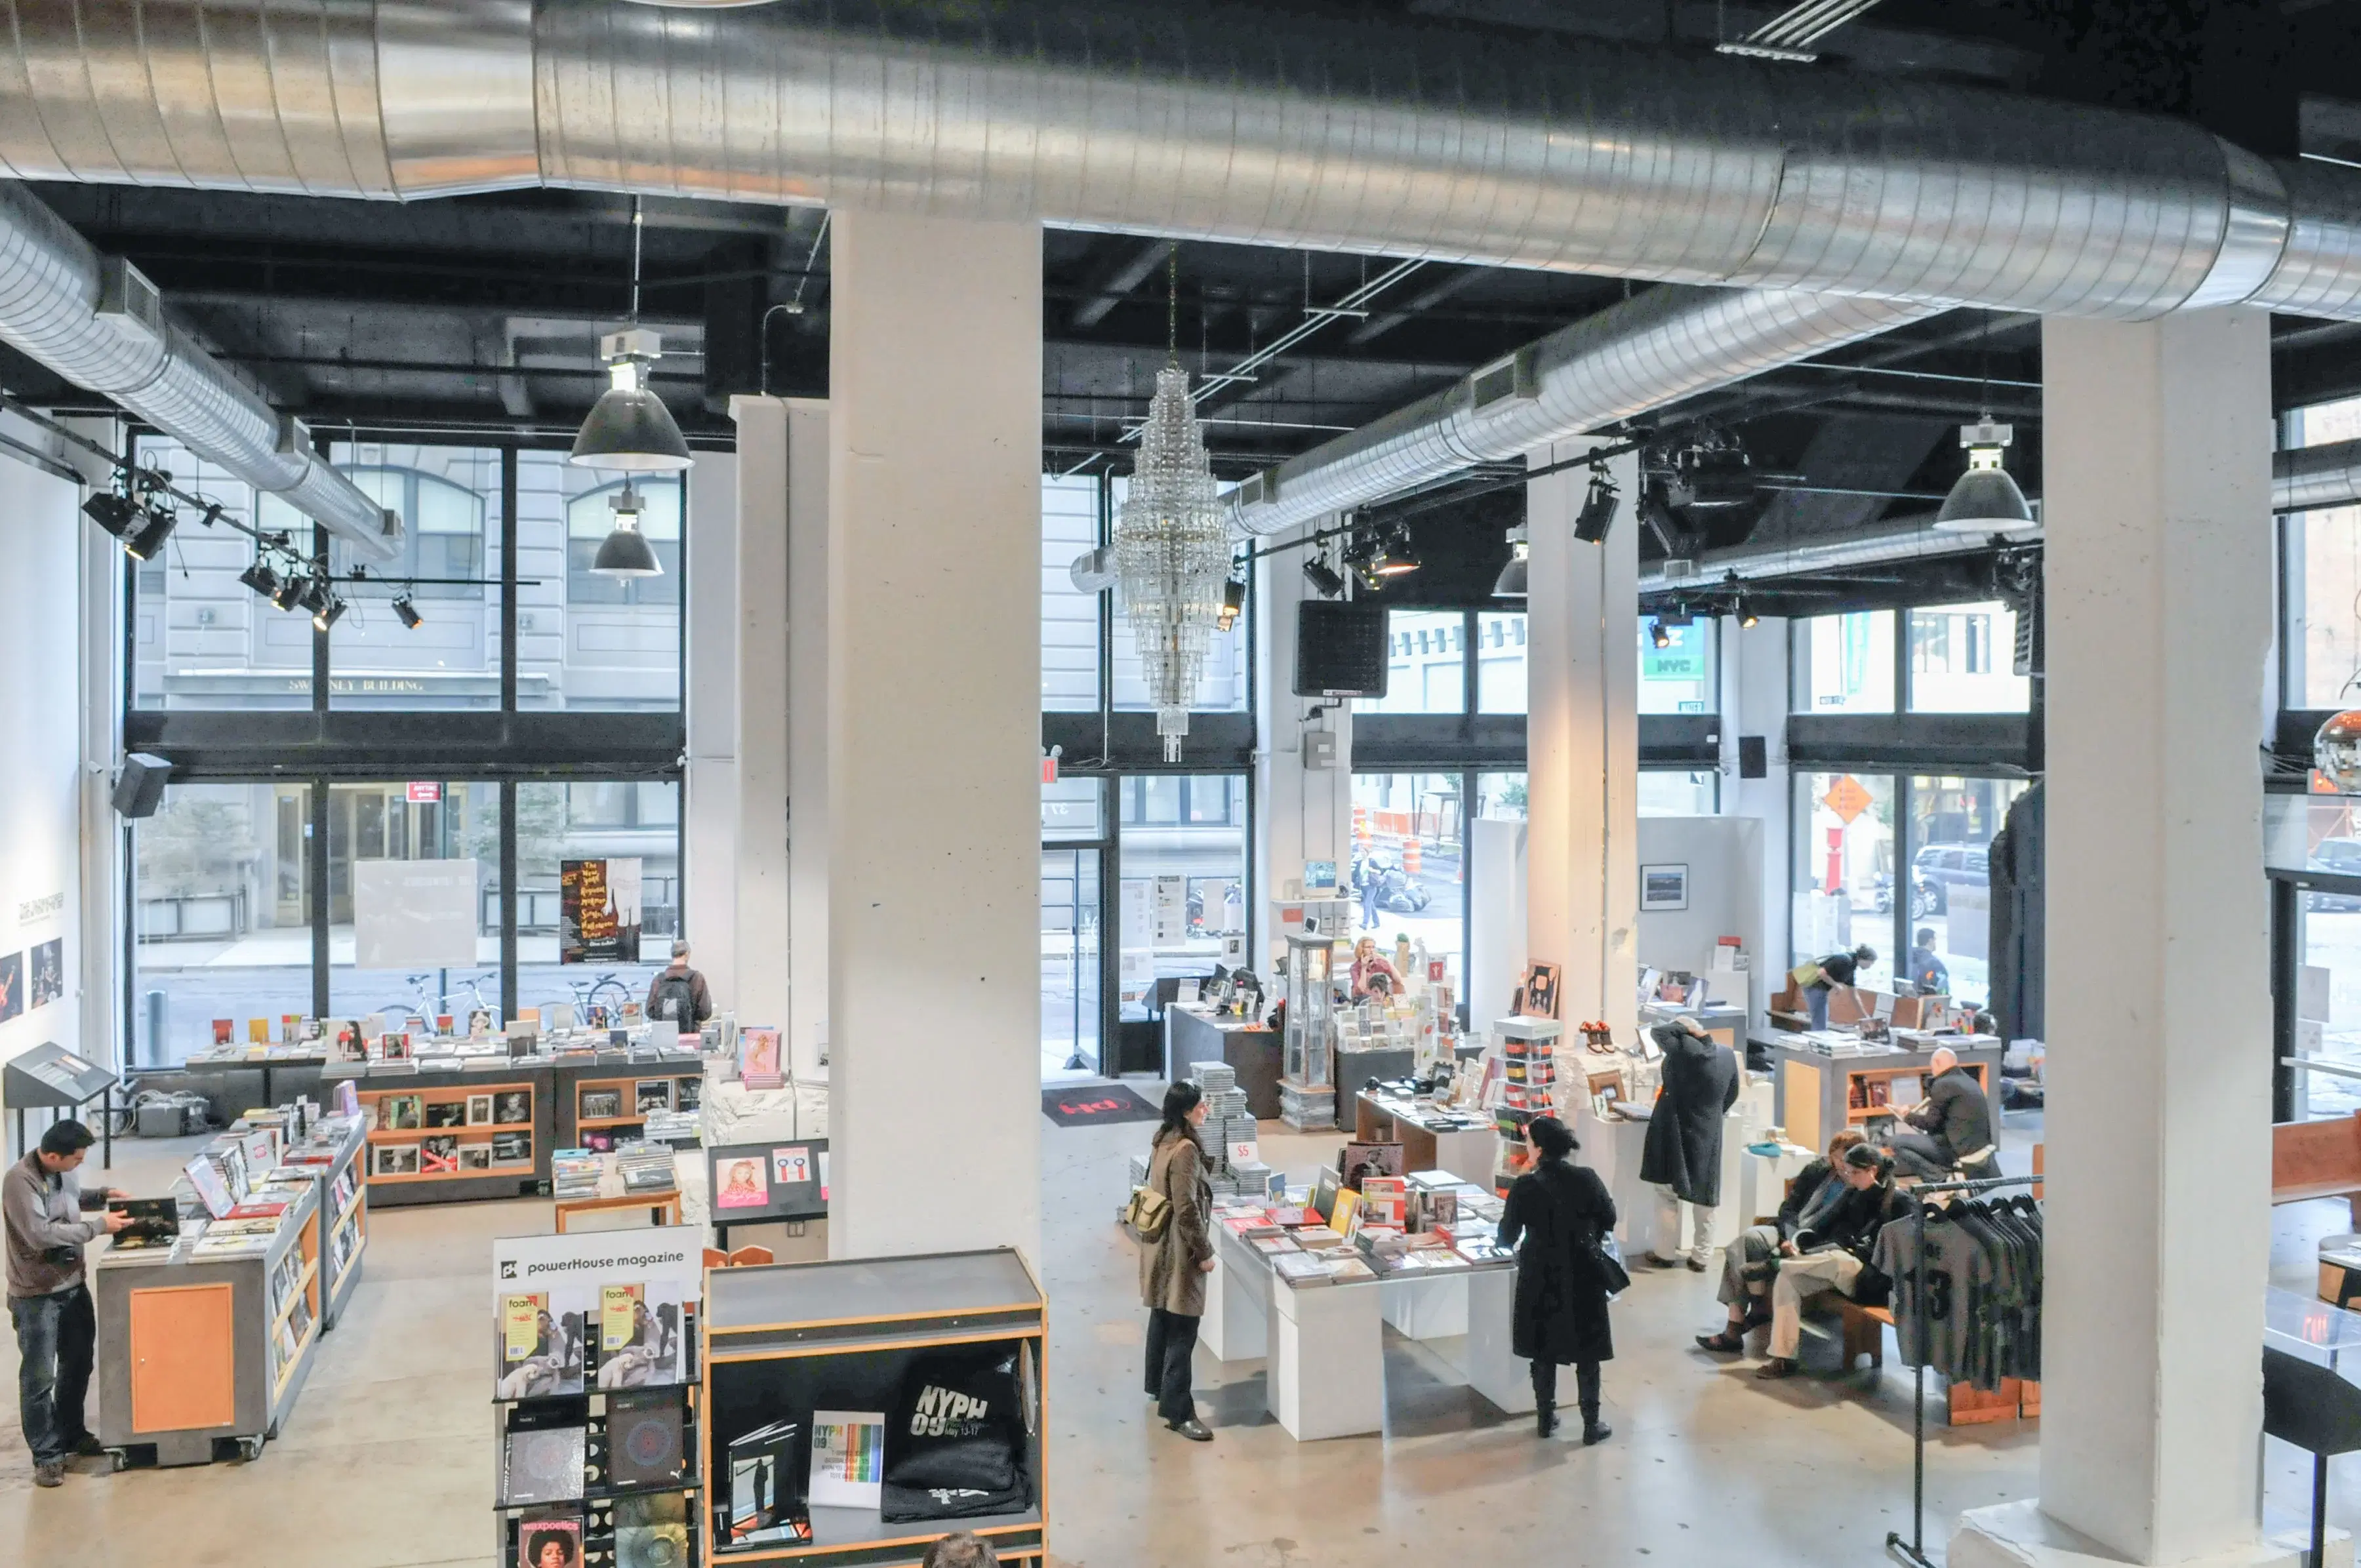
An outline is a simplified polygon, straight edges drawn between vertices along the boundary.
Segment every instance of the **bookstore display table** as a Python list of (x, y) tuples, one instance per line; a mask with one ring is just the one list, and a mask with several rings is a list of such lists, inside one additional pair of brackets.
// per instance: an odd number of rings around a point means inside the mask
[[(1201, 1322), (1200, 1342), (1218, 1361), (1266, 1360), (1266, 1408), (1298, 1442), (1381, 1431), (1387, 1401), (1382, 1338), (1386, 1326), (1422, 1343), (1465, 1338), (1460, 1370), (1467, 1386), (1509, 1414), (1533, 1409), (1527, 1364), (1509, 1349), (1516, 1268), (1510, 1260), (1468, 1262), (1301, 1288), (1282, 1280), (1269, 1259), (1226, 1224), (1215, 1223), (1215, 1269), (1207, 1283), (1207, 1310)], [(1463, 1183), (1463, 1194), (1481, 1194), (1482, 1189)]]
[(1391, 1091), (1363, 1090), (1356, 1095), (1356, 1137), (1362, 1142), (1398, 1142), (1402, 1145), (1405, 1171), (1447, 1170), (1455, 1173), (1471, 1171), (1488, 1178), (1501, 1141), (1489, 1113), (1444, 1108)]
[[(1681, 1016), (1696, 1016), (1713, 1040), (1743, 1055), (1748, 1033), (1748, 1016), (1746, 1007), (1733, 1003), (1710, 1002), (1701, 1009), (1670, 1003), (1653, 1002), (1642, 1003), (1637, 1020), (1642, 1028), (1671, 1022)], [(1741, 990), (1745, 989), (1745, 976), (1735, 976)]]
[(604, 1156), (598, 1190), (592, 1194), (576, 1197), (559, 1197), (555, 1201), (555, 1230), (559, 1235), (568, 1234), (571, 1220), (583, 1215), (624, 1211), (644, 1211), (654, 1226), (674, 1226), (682, 1223), (681, 1194), (676, 1185), (669, 1190), (636, 1192), (629, 1191), (613, 1156)]
[(1278, 1033), (1257, 1023), (1228, 1014), (1217, 1015), (1200, 1006), (1175, 1002), (1165, 1008), (1164, 1076), (1169, 1083), (1188, 1078), (1195, 1062), (1222, 1061), (1235, 1069), (1236, 1087), (1246, 1094), (1248, 1112), (1260, 1120), (1277, 1120), (1280, 1113), (1281, 1043)]
[(1865, 1045), (1848, 1033), (1833, 1032), (1825, 1036), (1841, 1048), (1834, 1053), (1818, 1050), (1810, 1043), (1824, 1036), (1809, 1034), (1783, 1036), (1770, 1046), (1775, 1086), (1774, 1117), (1791, 1143), (1819, 1151), (1838, 1129), (1886, 1118), (1899, 1119), (1905, 1110), (1923, 1097), (1929, 1054), (1935, 1046), (1948, 1047), (1983, 1083), (1995, 1132), (2000, 1125), (1995, 1091), (2004, 1051), (2003, 1041), (1989, 1036), (1910, 1036), (1923, 1049), (1908, 1048), (1908, 1045)]
[(256, 1046), (243, 1048), (217, 1047), (213, 1051), (191, 1056), (181, 1065), (184, 1071), (200, 1074), (259, 1073), (260, 1104), (272, 1105), (278, 1103), (273, 1091), (273, 1071), (282, 1069), (316, 1069), (325, 1066), (330, 1059), (324, 1050), (315, 1046), (310, 1047)]

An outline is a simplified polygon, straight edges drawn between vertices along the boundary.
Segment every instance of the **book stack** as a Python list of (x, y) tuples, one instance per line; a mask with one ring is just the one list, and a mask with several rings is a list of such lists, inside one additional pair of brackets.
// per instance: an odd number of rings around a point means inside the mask
[(1304, 1086), (1282, 1078), (1279, 1084), (1281, 1102), (1281, 1121), (1296, 1130), (1333, 1129), (1336, 1126), (1335, 1091), (1333, 1086)]
[(644, 1117), (642, 1129), (643, 1137), (653, 1143), (696, 1142), (699, 1137), (699, 1113), (692, 1110), (650, 1111)]
[(584, 1198), (598, 1195), (602, 1168), (599, 1155), (587, 1148), (572, 1148), (554, 1151), (551, 1162), (552, 1194), (557, 1199)]
[(1268, 1194), (1272, 1172), (1258, 1156), (1258, 1124), (1248, 1109), (1244, 1092), (1236, 1087), (1235, 1070), (1224, 1062), (1191, 1063), (1191, 1080), (1202, 1092), (1208, 1112), (1199, 1137), (1211, 1157), (1207, 1181), (1215, 1194), (1262, 1199)]
[(668, 1146), (635, 1140), (625, 1144), (617, 1152), (616, 1159), (625, 1191), (631, 1194), (671, 1191), (676, 1186), (673, 1152)]

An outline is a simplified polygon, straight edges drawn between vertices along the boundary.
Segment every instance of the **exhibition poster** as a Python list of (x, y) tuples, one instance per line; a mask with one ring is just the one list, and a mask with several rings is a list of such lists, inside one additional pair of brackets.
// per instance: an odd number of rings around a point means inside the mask
[(642, 914), (642, 862), (638, 857), (561, 861), (559, 959), (563, 964), (632, 963), (639, 962)]

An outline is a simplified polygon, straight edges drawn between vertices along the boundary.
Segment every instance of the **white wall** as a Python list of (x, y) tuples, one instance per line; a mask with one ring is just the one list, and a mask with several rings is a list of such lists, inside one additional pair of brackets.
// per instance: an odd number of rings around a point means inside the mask
[[(1346, 699), (1325, 705), (1293, 695), (1298, 608), (1310, 592), (1301, 570), (1306, 553), (1297, 548), (1257, 560), (1251, 614), (1257, 615), (1257, 643), (1260, 665), (1253, 836), (1261, 905), (1249, 913), (1255, 967), (1267, 977), (1285, 944), (1275, 914), (1287, 883), (1301, 881), (1305, 860), (1334, 860), (1342, 882), (1351, 866), (1352, 715)], [(1302, 765), (1302, 738), (1307, 729), (1325, 729), (1335, 736), (1334, 767), (1308, 773)], [(1305, 715), (1317, 706), (1327, 710), (1307, 723)]]
[[(10, 457), (0, 462), (0, 973), (14, 970), (15, 982), (0, 1012), (0, 1060), (49, 1040), (106, 1061), (113, 1053), (105, 1041), (84, 1039), (82, 1033), (82, 938), (81, 929), (82, 657), (78, 628), (84, 534), (76, 487)], [(32, 992), (34, 952), (55, 941), (60, 995), (36, 1004)]]
[[(1791, 776), (1785, 747), (1788, 698), (1788, 621), (1766, 617), (1750, 630), (1727, 617), (1722, 622), (1724, 744), (1722, 815), (1753, 819), (1759, 826), (1759, 885), (1762, 891), (1761, 945), (1755, 965), (1759, 975), (1779, 975), (1790, 965)], [(1738, 771), (1738, 742), (1741, 735), (1758, 735), (1766, 738), (1767, 777), (1758, 780), (1741, 779)], [(1755, 1007), (1761, 1009), (1776, 984), (1756, 993)]]
[[(1762, 884), (1761, 824), (1752, 818), (1726, 816), (1641, 817), (1638, 823), (1639, 865), (1680, 864), (1687, 866), (1687, 908), (1680, 911), (1641, 911), (1638, 916), (1638, 959), (1643, 969), (1707, 970), (1718, 938), (1731, 934), (1742, 939), (1752, 965), (1746, 996), (1751, 1016), (1758, 1016), (1763, 1003), (1762, 951), (1764, 900)], [(1735, 1001), (1739, 995), (1730, 977), (1713, 976), (1714, 1000)]]

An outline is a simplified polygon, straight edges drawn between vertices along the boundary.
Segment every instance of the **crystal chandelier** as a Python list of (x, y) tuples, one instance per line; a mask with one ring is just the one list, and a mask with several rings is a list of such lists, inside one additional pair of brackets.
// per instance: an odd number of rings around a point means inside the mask
[(1232, 552), (1225, 518), (1218, 502), (1202, 431), (1189, 396), (1187, 373), (1176, 363), (1160, 369), (1140, 441), (1140, 454), (1114, 536), (1117, 580), (1157, 714), (1167, 762), (1177, 762), (1209, 647), (1224, 609)]

